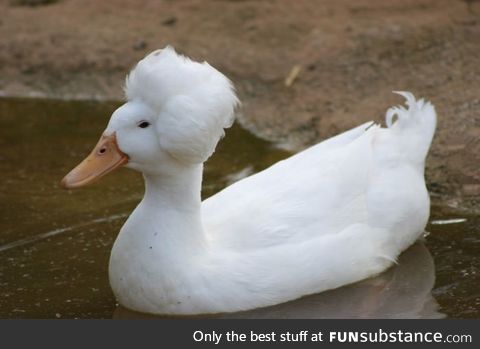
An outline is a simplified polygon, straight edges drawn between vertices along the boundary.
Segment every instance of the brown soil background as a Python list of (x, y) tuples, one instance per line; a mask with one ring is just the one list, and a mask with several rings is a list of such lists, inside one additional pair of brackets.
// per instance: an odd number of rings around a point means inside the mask
[[(233, 80), (244, 105), (238, 118), (243, 125), (262, 137), (297, 148), (312, 144), (370, 119), (381, 121), (388, 106), (404, 102), (399, 97), (391, 94), (391, 90), (410, 90), (418, 97), (425, 97), (435, 104), (439, 117), (437, 132), (427, 165), (428, 184), (434, 200), (458, 210), (478, 211), (480, 191), (480, 63), (480, 2), (473, 0), (401, 0), (315, 1), (311, 0), (285, 1), (232, 1), (75, 0), (52, 1), (32, 0), (0, 1), (0, 95), (121, 100), (124, 76), (132, 66), (148, 52), (170, 43), (179, 51), (199, 60), (206, 60)], [(291, 86), (286, 87), (285, 80), (296, 65), (301, 70)]]

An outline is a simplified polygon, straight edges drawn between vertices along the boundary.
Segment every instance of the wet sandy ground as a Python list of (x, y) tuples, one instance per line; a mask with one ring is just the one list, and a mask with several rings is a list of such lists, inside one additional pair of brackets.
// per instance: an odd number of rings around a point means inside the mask
[(480, 96), (480, 65), (477, 60), (480, 49), (480, 2), (473, 0), (399, 0), (317, 1), (311, 0), (285, 1), (155, 1), (151, 0), (129, 1), (57, 1), (45, 6), (19, 6), (23, 1), (2, 0), (0, 6), (0, 92), (4, 95), (121, 100), (123, 77), (136, 61), (152, 50), (169, 44), (197, 59), (206, 60), (224, 72), (235, 82), (244, 105), (238, 118), (245, 127), (266, 139), (284, 143), (294, 150), (313, 143), (370, 119), (381, 121), (386, 108), (402, 101), (391, 94), (391, 90), (409, 90), (432, 101), (436, 105), (439, 116), (438, 128), (427, 166), (428, 184), (434, 200), (461, 212), (479, 212), (480, 180)]

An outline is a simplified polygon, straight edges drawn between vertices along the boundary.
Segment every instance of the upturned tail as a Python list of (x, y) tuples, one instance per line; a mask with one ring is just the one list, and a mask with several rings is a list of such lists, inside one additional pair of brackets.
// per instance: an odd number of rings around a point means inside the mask
[(429, 102), (422, 99), (416, 100), (413, 94), (409, 92), (398, 91), (393, 92), (405, 97), (407, 108), (400, 106), (393, 107), (387, 110), (386, 117), (386, 126), (398, 137), (401, 144), (402, 152), (413, 162), (423, 166), (426, 157), (432, 141), (435, 131), (437, 118), (434, 106)]

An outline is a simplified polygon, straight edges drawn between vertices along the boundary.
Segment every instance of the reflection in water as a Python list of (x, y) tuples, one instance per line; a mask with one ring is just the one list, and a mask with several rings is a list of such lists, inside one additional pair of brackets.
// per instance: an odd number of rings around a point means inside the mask
[[(438, 305), (431, 293), (435, 279), (435, 270), (433, 260), (428, 250), (422, 242), (418, 242), (403, 253), (399, 259), (398, 264), (378, 276), (344, 287), (275, 306), (238, 313), (226, 314), (214, 317), (227, 318), (441, 318), (445, 316), (438, 311)], [(113, 314), (113, 318), (153, 318), (156, 316), (134, 312), (119, 306)]]
[[(90, 151), (113, 111), (118, 105), (114, 103), (82, 102), (0, 98), (0, 318), (110, 318), (115, 308), (115, 301), (108, 282), (108, 261), (112, 244), (124, 220), (143, 196), (143, 183), (139, 174), (125, 168), (80, 191), (66, 191), (59, 188), (59, 180)], [(432, 261), (424, 247), (418, 244), (403, 255), (400, 264), (378, 277), (353, 285), (277, 306), (229, 316), (242, 317), (436, 317), (435, 302), (429, 293), (435, 281)], [(479, 217), (454, 214), (434, 206), (426, 245), (434, 257), (436, 280), (432, 293), (441, 306), (441, 311), (451, 317), (480, 317), (480, 254)], [(258, 171), (286, 157), (287, 153), (254, 136), (237, 126), (230, 129), (213, 157), (206, 164), (202, 194), (206, 198), (234, 181)], [(116, 316), (124, 316), (125, 312), (117, 309)]]

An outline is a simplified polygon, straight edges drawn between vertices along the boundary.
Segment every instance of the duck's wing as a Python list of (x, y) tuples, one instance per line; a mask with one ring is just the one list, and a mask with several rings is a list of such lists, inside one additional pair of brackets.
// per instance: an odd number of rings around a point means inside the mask
[(391, 232), (395, 240), (391, 245), (402, 249), (414, 242), (425, 226), (429, 213), (429, 200), (423, 177), (425, 159), (432, 140), (436, 124), (436, 115), (433, 105), (421, 99), (417, 101), (411, 93), (400, 92), (407, 100), (408, 109), (395, 107), (388, 110), (386, 116), (387, 128), (382, 128), (370, 122), (320, 143), (261, 172), (236, 183), (203, 202), (202, 215), (206, 233), (212, 244), (244, 250), (301, 242), (327, 235), (336, 234), (349, 227), (358, 224)]
[(353, 224), (365, 222), (367, 218), (365, 195), (370, 175), (372, 159), (372, 140), (377, 126), (369, 122), (320, 143), (276, 164), (261, 172), (237, 182), (204, 201), (202, 207), (202, 216), (206, 232), (211, 242), (226, 247), (248, 250), (287, 243), (296, 243), (328, 234), (334, 234)]

